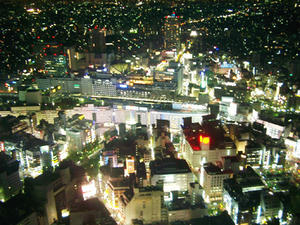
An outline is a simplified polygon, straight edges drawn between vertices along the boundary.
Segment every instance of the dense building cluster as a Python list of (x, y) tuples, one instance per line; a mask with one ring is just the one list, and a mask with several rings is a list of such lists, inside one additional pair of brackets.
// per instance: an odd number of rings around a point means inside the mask
[(275, 0), (221, 1), (190, 0), (180, 1), (16, 1), (6, 1), (0, 11), (0, 222), (5, 225), (20, 224), (47, 225), (53, 224), (143, 225), (158, 224), (173, 225), (202, 224), (227, 225), (242, 224), (299, 225), (300, 183), (300, 145), (299, 20), (300, 3), (296, 0), (286, 1)]

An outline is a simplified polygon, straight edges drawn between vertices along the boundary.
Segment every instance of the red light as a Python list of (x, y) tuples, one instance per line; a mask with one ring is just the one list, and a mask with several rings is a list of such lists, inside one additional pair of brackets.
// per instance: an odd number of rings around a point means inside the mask
[(98, 28), (97, 24), (94, 28), (96, 30)]
[(45, 46), (48, 48), (51, 46), (49, 44)]
[(48, 56), (46, 55), (48, 54), (44, 53), (45, 56)]
[(40, 39), (40, 36), (37, 36), (37, 39)]
[(57, 56), (57, 54), (55, 53), (52, 55)]
[(52, 36), (53, 40), (55, 37), (56, 36)]

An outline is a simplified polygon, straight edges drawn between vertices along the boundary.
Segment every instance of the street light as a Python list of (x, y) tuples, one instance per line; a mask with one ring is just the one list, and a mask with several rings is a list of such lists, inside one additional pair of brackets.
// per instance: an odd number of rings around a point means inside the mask
[(193, 37), (197, 37), (198, 35), (197, 31), (193, 31), (195, 30), (191, 31), (190, 36)]

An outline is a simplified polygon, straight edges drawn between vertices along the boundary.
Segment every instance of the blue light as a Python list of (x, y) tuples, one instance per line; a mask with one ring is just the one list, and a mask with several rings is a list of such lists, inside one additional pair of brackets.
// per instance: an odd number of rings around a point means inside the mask
[(123, 89), (127, 89), (128, 87), (128, 85), (124, 84), (120, 84), (119, 87)]

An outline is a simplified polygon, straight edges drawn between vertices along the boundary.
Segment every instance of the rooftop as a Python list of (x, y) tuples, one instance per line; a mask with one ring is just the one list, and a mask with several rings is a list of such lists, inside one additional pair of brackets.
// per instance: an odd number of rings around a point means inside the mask
[(124, 176), (124, 168), (122, 167), (111, 167), (107, 165), (100, 167), (100, 170), (102, 174), (108, 176), (112, 178), (123, 178)]
[(147, 186), (145, 187), (141, 187), (139, 188), (139, 192), (145, 192), (158, 191), (162, 191), (162, 188), (158, 186)]
[(222, 127), (219, 122), (220, 121), (206, 121), (201, 125), (198, 123), (191, 123), (190, 125), (183, 127), (183, 132), (185, 136), (186, 139), (194, 151), (199, 151), (201, 150), (200, 139), (201, 136), (205, 137), (209, 137), (209, 150), (222, 149), (226, 147), (235, 147), (234, 144), (230, 138), (224, 137), (224, 131)]
[(99, 211), (102, 216), (109, 216), (110, 214), (106, 207), (105, 206), (102, 202), (100, 202), (98, 198), (92, 198), (87, 200), (75, 203), (71, 206), (71, 213), (74, 212), (78, 212), (95, 211)]
[(7, 225), (18, 224), (24, 219), (28, 216), (33, 213), (33, 209), (28, 205), (28, 197), (23, 194), (19, 194), (4, 203), (0, 203), (0, 217), (1, 225)]
[(231, 218), (226, 212), (222, 212), (221, 215), (215, 216), (204, 216), (206, 217), (196, 219), (192, 219), (189, 224), (192, 225), (197, 225), (201, 224), (210, 225), (234, 225), (234, 223)]
[(161, 160), (155, 160), (150, 162), (150, 165), (151, 175), (160, 174), (168, 174), (187, 173), (191, 173), (191, 171), (187, 163), (184, 159), (166, 158), (165, 158)]
[(212, 175), (221, 174), (223, 173), (219, 167), (211, 163), (206, 163), (208, 164), (204, 165), (204, 168), (207, 174)]

